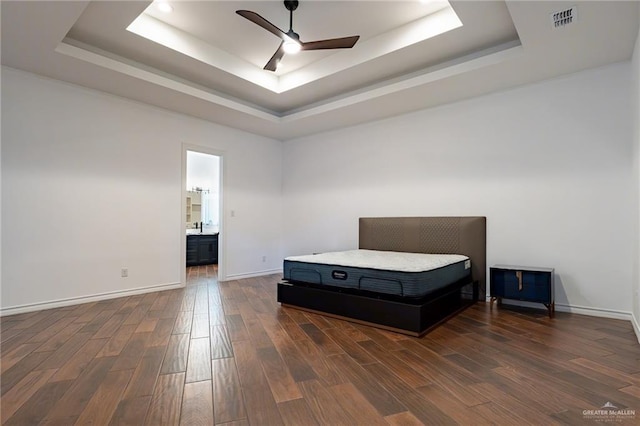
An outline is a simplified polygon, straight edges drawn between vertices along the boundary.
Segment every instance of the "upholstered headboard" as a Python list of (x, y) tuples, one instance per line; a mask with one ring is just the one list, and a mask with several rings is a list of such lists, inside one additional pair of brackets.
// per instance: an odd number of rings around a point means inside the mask
[(364, 249), (424, 253), (449, 254), (463, 254), (471, 258), (472, 270), (472, 277), (479, 282), (479, 300), (485, 300), (486, 286), (486, 217), (403, 217), (359, 218), (359, 248)]

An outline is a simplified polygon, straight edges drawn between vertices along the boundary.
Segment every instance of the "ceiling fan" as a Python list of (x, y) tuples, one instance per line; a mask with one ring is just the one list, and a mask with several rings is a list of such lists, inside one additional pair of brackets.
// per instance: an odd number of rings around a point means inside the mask
[(307, 42), (302, 42), (298, 34), (293, 29), (293, 11), (297, 9), (299, 1), (284, 0), (284, 7), (290, 12), (290, 27), (287, 33), (283, 31), (261, 16), (254, 12), (246, 10), (237, 10), (236, 13), (249, 20), (282, 39), (280, 45), (274, 54), (264, 67), (264, 70), (275, 71), (280, 61), (283, 57), (285, 53), (296, 53), (301, 50), (314, 50), (331, 49), (352, 48), (359, 39), (359, 35), (354, 36), (330, 39)]

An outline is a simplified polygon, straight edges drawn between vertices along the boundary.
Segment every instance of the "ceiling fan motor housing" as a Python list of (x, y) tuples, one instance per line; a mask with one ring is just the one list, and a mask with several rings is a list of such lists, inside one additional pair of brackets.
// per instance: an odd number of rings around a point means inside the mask
[(299, 1), (297, 0), (285, 0), (284, 3), (286, 9), (290, 11), (292, 11), (296, 10), (299, 4)]

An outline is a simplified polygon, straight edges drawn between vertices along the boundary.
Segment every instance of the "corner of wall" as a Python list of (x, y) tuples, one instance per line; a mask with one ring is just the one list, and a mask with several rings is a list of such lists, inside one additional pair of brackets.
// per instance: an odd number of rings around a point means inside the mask
[[(636, 228), (634, 234), (636, 239), (634, 242), (633, 281), (632, 290), (632, 321), (634, 329), (640, 343), (640, 326), (639, 322), (640, 318), (640, 28), (639, 28), (631, 63), (633, 79), (632, 84), (632, 114), (631, 118), (634, 131), (633, 134), (633, 156), (635, 188), (636, 214), (635, 224)], [(638, 19), (640, 22), (640, 4), (638, 7)]]
[(631, 320), (633, 327), (635, 333), (638, 341), (640, 344), (640, 324), (638, 316), (637, 317), (635, 313), (632, 313), (632, 317)]

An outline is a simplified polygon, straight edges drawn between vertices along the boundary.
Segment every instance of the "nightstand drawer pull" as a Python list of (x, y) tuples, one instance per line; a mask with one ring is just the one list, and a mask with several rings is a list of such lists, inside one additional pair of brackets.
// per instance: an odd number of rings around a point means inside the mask
[(516, 271), (516, 276), (518, 280), (518, 290), (521, 291), (523, 290), (522, 277), (522, 271)]

